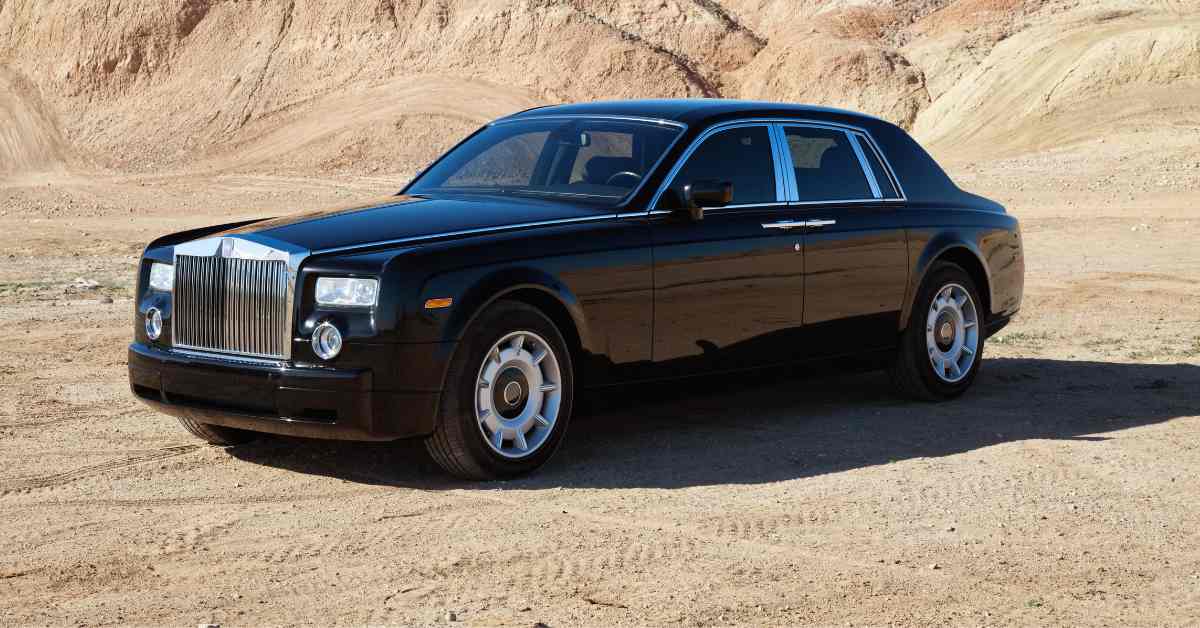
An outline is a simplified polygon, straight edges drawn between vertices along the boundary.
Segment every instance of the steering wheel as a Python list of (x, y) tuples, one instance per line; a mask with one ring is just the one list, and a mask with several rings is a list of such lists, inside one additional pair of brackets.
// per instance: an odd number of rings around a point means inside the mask
[(605, 185), (614, 185), (614, 181), (622, 177), (632, 177), (634, 185), (643, 178), (640, 174), (630, 171), (621, 171), (612, 175), (605, 181)]

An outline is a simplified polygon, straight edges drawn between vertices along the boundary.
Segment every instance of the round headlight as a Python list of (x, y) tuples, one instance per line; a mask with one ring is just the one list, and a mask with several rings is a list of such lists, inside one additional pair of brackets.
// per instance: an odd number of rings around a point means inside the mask
[(145, 315), (145, 328), (147, 335), (150, 340), (156, 340), (160, 338), (163, 330), (163, 323), (161, 311), (157, 308), (152, 307), (148, 309)]
[(312, 335), (312, 345), (314, 353), (323, 360), (330, 360), (338, 355), (342, 347), (342, 337), (340, 331), (332, 323), (324, 322), (317, 326)]

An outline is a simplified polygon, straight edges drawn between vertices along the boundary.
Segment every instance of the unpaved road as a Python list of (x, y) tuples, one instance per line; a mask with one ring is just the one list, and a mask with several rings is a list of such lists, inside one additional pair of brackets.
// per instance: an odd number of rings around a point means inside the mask
[(365, 198), (398, 187), (395, 181), (364, 178), (333, 180), (272, 177), (29, 179), (0, 186), (0, 338), (0, 624), (432, 624), (454, 619), (476, 625), (972, 624), (1196, 624), (1200, 619), (1200, 223), (1193, 192), (1122, 192), (1120, 198), (1009, 182), (1053, 167), (1015, 162), (993, 167), (964, 166), (953, 173), (962, 182), (1001, 199), (1022, 217), (1028, 249), (1027, 297), (1021, 318), (989, 345), (983, 373), (970, 395), (942, 405), (910, 404), (891, 395), (881, 374), (775, 374), (618, 392), (576, 420), (560, 455), (535, 478), (496, 484), (461, 484), (439, 473), (417, 443), (357, 444), (274, 439), (227, 450), (200, 445), (174, 423), (137, 403), (127, 391), (124, 350), (130, 334), (132, 273), (142, 244), (158, 233), (221, 220)]

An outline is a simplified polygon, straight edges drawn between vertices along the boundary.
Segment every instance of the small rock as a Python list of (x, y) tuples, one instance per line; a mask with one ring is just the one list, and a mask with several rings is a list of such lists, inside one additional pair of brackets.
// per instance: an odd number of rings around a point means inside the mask
[(100, 298), (100, 303), (105, 304), (111, 304), (113, 303), (113, 299), (109, 296), (104, 296)]
[(952, 532), (956, 531), (956, 528), (953, 526), (948, 526), (946, 529), (947, 532)]
[(455, 613), (451, 611), (448, 611), (445, 616), (446, 621), (451, 622), (457, 621), (457, 617)]
[(936, 563), (934, 563), (930, 565), (930, 569), (935, 570), (940, 570), (941, 566)]

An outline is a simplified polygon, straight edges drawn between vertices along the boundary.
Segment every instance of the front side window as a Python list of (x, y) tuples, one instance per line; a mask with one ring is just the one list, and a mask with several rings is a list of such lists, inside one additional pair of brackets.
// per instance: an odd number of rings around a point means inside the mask
[(451, 151), (409, 186), (404, 192), (415, 195), (464, 194), (493, 194), (565, 198), (605, 206), (617, 205), (634, 191), (681, 132), (680, 127), (652, 122), (599, 118), (530, 118), (496, 123), (482, 130)]
[(873, 199), (874, 195), (848, 136), (843, 131), (823, 128), (788, 126), (784, 130), (795, 173), (795, 178), (799, 202)]
[(730, 205), (744, 205), (774, 203), (777, 199), (774, 163), (769, 130), (767, 125), (728, 128), (710, 135), (688, 158), (685, 164), (676, 175), (659, 202), (659, 209), (676, 209), (684, 206), (683, 188), (687, 185), (701, 181), (733, 184), (733, 198)]

